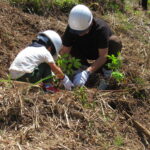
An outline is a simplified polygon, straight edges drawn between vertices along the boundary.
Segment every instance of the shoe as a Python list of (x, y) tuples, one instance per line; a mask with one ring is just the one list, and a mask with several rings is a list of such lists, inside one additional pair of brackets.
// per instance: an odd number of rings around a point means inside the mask
[(110, 78), (112, 73), (112, 70), (108, 70), (104, 68), (102, 68), (103, 74), (105, 78)]
[(47, 87), (45, 88), (46, 92), (50, 93), (54, 93), (59, 92), (59, 89), (58, 89), (54, 87)]
[(100, 81), (100, 83), (98, 89), (101, 90), (106, 90), (107, 89), (109, 85), (108, 81), (107, 81), (103, 79)]
[(59, 89), (55, 88), (52, 84), (43, 84), (42, 86), (44, 91), (50, 93), (54, 93), (59, 92)]

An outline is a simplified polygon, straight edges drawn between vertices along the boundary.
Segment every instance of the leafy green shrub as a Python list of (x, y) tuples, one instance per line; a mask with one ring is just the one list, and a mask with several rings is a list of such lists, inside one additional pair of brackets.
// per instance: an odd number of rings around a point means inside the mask
[(59, 57), (56, 62), (57, 64), (63, 71), (65, 73), (69, 76), (73, 75), (74, 73), (74, 69), (79, 69), (81, 66), (80, 59), (75, 59), (77, 58), (72, 57), (68, 54), (64, 54), (66, 55), (60, 56)]

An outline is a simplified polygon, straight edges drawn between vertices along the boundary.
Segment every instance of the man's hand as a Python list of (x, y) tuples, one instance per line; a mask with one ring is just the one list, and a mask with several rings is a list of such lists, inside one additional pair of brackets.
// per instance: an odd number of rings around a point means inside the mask
[(63, 80), (62, 79), (62, 84), (63, 84), (66, 90), (71, 90), (72, 88), (73, 86), (74, 88), (74, 85), (70, 80), (66, 74)]
[(87, 81), (89, 77), (90, 74), (91, 73), (86, 70), (83, 71), (75, 75), (73, 82), (75, 86), (81, 86), (85, 85), (85, 84)]

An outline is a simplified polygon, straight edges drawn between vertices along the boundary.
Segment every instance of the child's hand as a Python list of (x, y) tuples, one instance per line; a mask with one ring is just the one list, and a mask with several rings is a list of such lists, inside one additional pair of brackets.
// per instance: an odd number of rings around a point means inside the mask
[(72, 88), (73, 86), (74, 88), (74, 85), (68, 77), (66, 74), (63, 80), (62, 79), (62, 84), (63, 84), (66, 90), (71, 90)]

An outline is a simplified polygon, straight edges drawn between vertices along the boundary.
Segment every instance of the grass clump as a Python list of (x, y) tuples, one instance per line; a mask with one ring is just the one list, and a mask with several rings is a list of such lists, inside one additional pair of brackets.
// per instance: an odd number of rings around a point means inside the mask
[(88, 99), (86, 89), (83, 85), (83, 87), (78, 87), (74, 90), (74, 94), (77, 100), (79, 100), (83, 106), (86, 106), (87, 102), (88, 104), (87, 97)]
[(54, 5), (60, 8), (60, 10), (64, 11), (62, 12), (66, 12), (70, 11), (71, 8), (77, 4), (79, 4), (79, 0), (54, 0), (53, 3)]
[(44, 16), (50, 13), (53, 9), (58, 8), (62, 11), (65, 12), (71, 11), (69, 10), (75, 5), (79, 3), (79, 0), (9, 0), (10, 4), (12, 4), (12, 5), (20, 8), (25, 12), (33, 14), (37, 14), (43, 16)]
[(33, 14), (44, 15), (52, 8), (52, 1), (50, 0), (9, 0), (10, 4), (14, 5), (15, 6), (20, 8), (25, 12)]
[(122, 137), (118, 135), (118, 136), (115, 137), (114, 141), (114, 145), (119, 147), (123, 146), (124, 142), (123, 138)]

